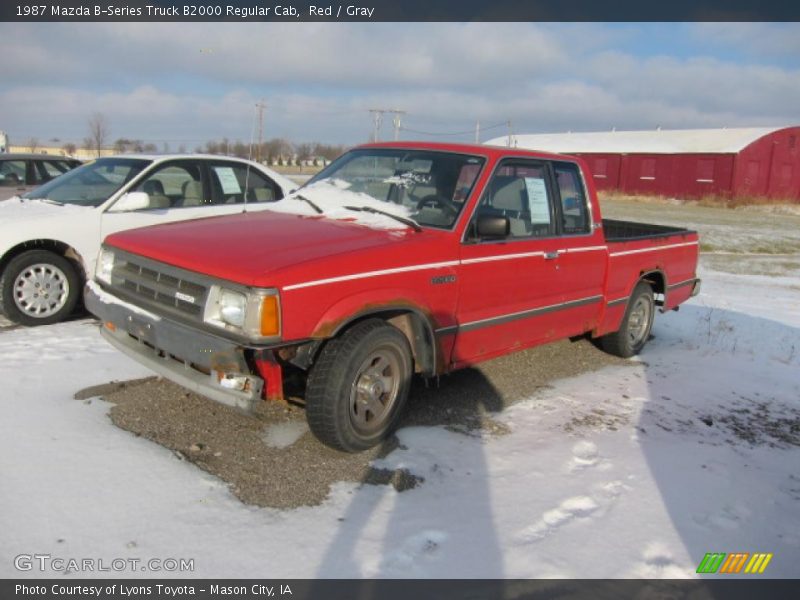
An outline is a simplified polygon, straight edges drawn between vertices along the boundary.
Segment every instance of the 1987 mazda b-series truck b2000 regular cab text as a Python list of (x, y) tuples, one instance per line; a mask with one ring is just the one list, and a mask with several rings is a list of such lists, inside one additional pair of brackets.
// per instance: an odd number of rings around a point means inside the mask
[(639, 352), (649, 338), (656, 307), (671, 310), (697, 292), (698, 237), (695, 231), (602, 219), (595, 189), (585, 164), (578, 158), (498, 147), (405, 142), (362, 146), (347, 152), (294, 193), (263, 211), (132, 230), (108, 236), (99, 258), (95, 278), (85, 289), (86, 306), (102, 320), (101, 333), (115, 346), (171, 380), (212, 399), (248, 410), (263, 399), (282, 399), (287, 375), (305, 382), (304, 398), (310, 430), (325, 443), (344, 451), (358, 451), (379, 443), (397, 425), (414, 372), (429, 378), (511, 352), (567, 337), (590, 335), (607, 351), (626, 358)]

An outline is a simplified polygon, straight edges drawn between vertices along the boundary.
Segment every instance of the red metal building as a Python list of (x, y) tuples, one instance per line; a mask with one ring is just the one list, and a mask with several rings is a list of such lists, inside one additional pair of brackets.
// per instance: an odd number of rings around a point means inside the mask
[[(618, 190), (628, 193), (662, 195), (674, 197), (698, 197), (710, 194), (728, 196), (759, 196), (800, 200), (800, 126), (775, 128), (758, 128), (628, 131), (520, 135), (511, 137), (512, 146), (581, 156), (587, 161), (599, 189)], [(495, 145), (508, 146), (508, 136), (486, 142)]]

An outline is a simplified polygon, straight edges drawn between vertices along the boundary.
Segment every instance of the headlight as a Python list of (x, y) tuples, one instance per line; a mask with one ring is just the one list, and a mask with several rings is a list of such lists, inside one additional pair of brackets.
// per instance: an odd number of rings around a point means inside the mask
[(106, 249), (102, 249), (98, 257), (95, 274), (96, 279), (110, 285), (111, 281), (115, 257), (113, 252)]
[(243, 328), (245, 321), (245, 312), (247, 303), (247, 299), (244, 294), (225, 289), (222, 289), (219, 296), (219, 311), (220, 317), (223, 322), (238, 328)]
[(238, 291), (217, 285), (213, 285), (210, 289), (204, 313), (204, 321), (208, 324), (241, 334), (253, 339), (264, 338), (273, 338), (279, 336), (281, 331), (280, 308), (280, 302), (277, 290), (269, 289), (259, 289), (248, 291)]

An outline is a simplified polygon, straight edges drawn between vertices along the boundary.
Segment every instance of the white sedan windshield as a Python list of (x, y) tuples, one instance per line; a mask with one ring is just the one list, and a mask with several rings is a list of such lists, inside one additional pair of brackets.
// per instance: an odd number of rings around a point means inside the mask
[(99, 159), (68, 172), (24, 195), (23, 198), (47, 200), (61, 204), (70, 204), (96, 207), (104, 202), (152, 162), (148, 160), (112, 157)]

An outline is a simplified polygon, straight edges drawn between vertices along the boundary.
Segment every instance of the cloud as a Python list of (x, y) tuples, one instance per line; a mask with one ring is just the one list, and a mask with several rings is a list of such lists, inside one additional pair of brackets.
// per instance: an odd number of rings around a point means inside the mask
[[(719, 55), (696, 49), (698, 30), (715, 37), (706, 46), (726, 47), (753, 36), (766, 39), (773, 30), (771, 24), (675, 27), (674, 49), (654, 56), (635, 50), (638, 42), (631, 29), (599, 24), (462, 23), (366, 24), (334, 23), (265, 24), (243, 23), (95, 23), (87, 24), (0, 24), (0, 35), (14, 51), (14, 59), (0, 64), (0, 105), (4, 106), (2, 126), (14, 136), (82, 139), (89, 114), (103, 111), (111, 123), (112, 137), (129, 137), (185, 143), (191, 147), (210, 138), (249, 139), (253, 132), (254, 104), (266, 99), (265, 135), (307, 140), (353, 143), (367, 139), (371, 130), (369, 107), (403, 108), (405, 126), (418, 132), (465, 133), (441, 138), (467, 142), (478, 119), (486, 136), (502, 135), (510, 119), (515, 132), (617, 129), (630, 128), (774, 125), (796, 122), (800, 95), (800, 71), (797, 60), (746, 60), (722, 51)], [(775, 26), (776, 38), (800, 32), (800, 26)], [(426, 136), (406, 130), (404, 139)], [(383, 138), (391, 137), (389, 122), (384, 124)], [(767, 57), (767, 49), (751, 51)]]
[(124, 23), (92, 24), (16, 24), (16, 28), (2, 27), (10, 47), (16, 48), (17, 64), (2, 68), (8, 82), (38, 80), (61, 82), (79, 80), (96, 84), (113, 79), (126, 81), (158, 77), (232, 84), (238, 86), (303, 84), (373, 88), (379, 86), (416, 85), (460, 87), (477, 87), (503, 81), (503, 73), (512, 70), (525, 78), (555, 70), (568, 59), (560, 37), (535, 24), (434, 23), (407, 24), (289, 23)]
[(679, 59), (667, 56), (639, 59), (615, 52), (606, 52), (598, 55), (589, 61), (583, 74), (622, 98), (635, 102), (656, 100), (671, 107), (691, 109), (707, 116), (709, 120), (725, 124), (719, 117), (734, 115), (734, 121), (787, 122), (797, 118), (796, 108), (800, 103), (800, 70), (764, 65), (739, 64), (706, 57)]
[(800, 24), (796, 23), (695, 23), (690, 26), (693, 39), (712, 47), (729, 49), (754, 58), (763, 59), (789, 57), (795, 64), (800, 54)]

